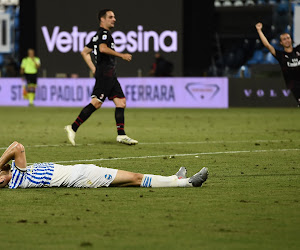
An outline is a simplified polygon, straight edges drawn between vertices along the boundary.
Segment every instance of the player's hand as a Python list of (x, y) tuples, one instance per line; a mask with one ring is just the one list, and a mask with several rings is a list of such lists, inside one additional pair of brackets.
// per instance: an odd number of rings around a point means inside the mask
[(122, 59), (127, 61), (131, 61), (132, 60), (132, 56), (133, 55), (129, 54), (126, 53), (122, 55)]
[(262, 30), (263, 24), (261, 23), (257, 23), (256, 26), (257, 31), (258, 30)]

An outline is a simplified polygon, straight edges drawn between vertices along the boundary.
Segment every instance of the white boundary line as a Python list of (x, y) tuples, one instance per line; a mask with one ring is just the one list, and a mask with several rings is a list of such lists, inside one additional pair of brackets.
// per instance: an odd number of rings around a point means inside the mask
[[(68, 163), (85, 162), (106, 161), (124, 160), (133, 159), (142, 159), (153, 158), (174, 157), (196, 156), (203, 155), (209, 155), (228, 154), (249, 153), (254, 153), (275, 152), (279, 152), (296, 151), (300, 151), (300, 149), (276, 149), (272, 150), (252, 150), (234, 151), (214, 152), (206, 152), (198, 153), (184, 154), (164, 155), (144, 156), (130, 157), (110, 158), (86, 159), (80, 160), (79, 158), (78, 160), (62, 161), (52, 162), (57, 164), (62, 163)], [(27, 163), (30, 164), (34, 164), (32, 163)]]
[[(220, 144), (225, 143), (223, 144), (230, 143), (228, 144), (241, 143), (270, 143), (289, 142), (299, 142), (300, 140), (251, 140), (231, 141), (212, 141), (206, 140), (208, 141), (188, 142), (147, 142), (137, 144), (139, 145), (164, 145), (171, 144), (169, 145), (184, 144)], [(30, 145), (25, 147), (28, 148), (41, 148), (54, 147), (58, 147), (73, 146), (70, 144), (54, 144), (52, 145)], [(99, 144), (77, 144), (77, 146), (94, 146)], [(0, 147), (0, 150), (3, 150), (7, 148), (7, 146), (5, 147)]]
[(250, 140), (252, 141), (248, 140), (232, 141), (212, 141), (207, 140), (207, 141), (189, 142), (156, 142), (150, 143), (152, 142), (146, 143), (138, 143), (144, 145), (149, 145), (154, 144), (152, 145), (163, 144), (161, 145), (166, 144), (213, 144), (230, 143), (258, 143), (256, 142), (265, 143), (269, 143), (274, 142), (272, 143), (285, 142), (295, 142), (300, 141), (300, 140)]

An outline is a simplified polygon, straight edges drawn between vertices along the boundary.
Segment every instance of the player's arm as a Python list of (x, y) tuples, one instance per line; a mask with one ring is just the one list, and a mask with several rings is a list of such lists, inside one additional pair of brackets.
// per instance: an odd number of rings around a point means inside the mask
[(10, 160), (14, 159), (13, 149), (17, 146), (18, 142), (16, 142), (16, 141), (12, 143), (5, 151), (0, 158), (0, 170), (4, 170), (3, 168)]
[(262, 31), (262, 27), (263, 27), (262, 23), (257, 23), (256, 26), (257, 31), (260, 38), (263, 44), (272, 54), (272, 55), (276, 56), (276, 52), (275, 49), (269, 42)]
[(24, 68), (22, 67), (20, 67), (20, 75), (23, 76), (24, 74)]
[(9, 146), (3, 154), (0, 159), (0, 169), (4, 171), (3, 167), (4, 169), (6, 165), (10, 160), (15, 160), (17, 166), (22, 169), (25, 169), (27, 164), (26, 159), (25, 150), (24, 146), (16, 141)]
[(82, 56), (84, 60), (90, 69), (93, 73), (94, 74), (95, 74), (96, 68), (93, 62), (92, 61), (90, 53), (92, 52), (92, 49), (88, 47), (85, 46), (81, 53)]
[(24, 67), (25, 61), (25, 60), (24, 58), (21, 62), (20, 71), (20, 75), (23, 76), (24, 75), (25, 65)]
[(36, 61), (34, 57), (32, 58), (31, 58), (35, 65), (35, 68), (38, 69), (40, 68), (40, 63)]
[(122, 58), (122, 59), (127, 61), (131, 61), (132, 57), (132, 55), (127, 53), (120, 53), (113, 50), (108, 47), (107, 44), (103, 43), (102, 42), (99, 46), (99, 51), (102, 53), (118, 57)]

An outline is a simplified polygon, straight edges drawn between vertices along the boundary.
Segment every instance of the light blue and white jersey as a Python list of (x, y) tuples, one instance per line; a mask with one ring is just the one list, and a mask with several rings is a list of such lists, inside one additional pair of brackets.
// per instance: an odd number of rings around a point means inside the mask
[(10, 189), (23, 188), (55, 187), (82, 187), (89, 188), (108, 187), (115, 178), (118, 170), (115, 169), (99, 167), (95, 165), (91, 164), (61, 165), (50, 163), (36, 163), (23, 169), (18, 168), (13, 160), (11, 167), (12, 177), (8, 185)]
[(41, 187), (45, 187), (50, 186), (50, 183), (52, 179), (54, 171), (54, 164), (52, 163), (36, 163), (30, 166), (27, 166), (26, 169), (21, 169), (16, 166), (14, 161), (13, 160), (11, 167), (12, 177), (9, 183), (9, 189), (22, 188)]

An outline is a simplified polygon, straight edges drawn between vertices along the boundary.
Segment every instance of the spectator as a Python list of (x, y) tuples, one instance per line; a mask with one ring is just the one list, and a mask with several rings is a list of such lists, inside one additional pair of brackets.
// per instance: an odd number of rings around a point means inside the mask
[(5, 61), (4, 70), (4, 77), (17, 77), (18, 75), (18, 66), (16, 62), (12, 57), (8, 57)]
[(156, 53), (155, 56), (155, 62), (153, 63), (149, 73), (150, 76), (163, 77), (173, 76), (172, 75), (173, 67), (173, 64), (162, 57), (160, 53)]

